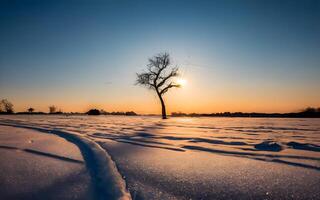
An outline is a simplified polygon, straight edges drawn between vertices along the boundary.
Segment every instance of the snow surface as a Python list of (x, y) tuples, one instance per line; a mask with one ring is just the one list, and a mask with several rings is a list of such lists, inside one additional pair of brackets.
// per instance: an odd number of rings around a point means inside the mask
[(91, 177), (87, 170), (83, 159), (78, 147), (57, 136), (39, 133), (36, 131), (10, 127), (6, 126), (0, 126), (0, 199), (31, 199), (94, 199), (94, 189), (92, 185)]
[(173, 118), (166, 120), (162, 120), (156, 117), (90, 116), (46, 116), (0, 116), (0, 124), (27, 126), (64, 132), (73, 132), (96, 142), (110, 154), (120, 172), (127, 182), (127, 186), (133, 199), (318, 199), (320, 195), (320, 119), (243, 118)]

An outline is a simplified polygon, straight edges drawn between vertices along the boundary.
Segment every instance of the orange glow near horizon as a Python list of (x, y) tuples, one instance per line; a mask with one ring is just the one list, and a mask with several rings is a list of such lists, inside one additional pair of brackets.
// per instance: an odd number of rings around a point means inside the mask
[[(263, 112), (270, 113), (277, 112), (281, 113), (288, 112), (296, 112), (308, 107), (320, 107), (320, 93), (315, 93), (317, 85), (308, 83), (303, 85), (298, 82), (288, 85), (287, 83), (255, 81), (254, 82), (229, 76), (224, 72), (208, 73), (211, 72), (205, 69), (193, 68), (175, 81), (183, 86), (180, 88), (174, 88), (164, 95), (165, 103), (166, 103), (167, 113), (175, 112), (194, 113), (235, 112)], [(117, 111), (133, 111), (140, 114), (161, 114), (161, 108), (159, 100), (154, 91), (135, 85), (134, 86), (135, 76), (134, 72), (139, 70), (134, 69), (126, 78), (115, 81), (108, 84), (104, 84), (106, 78), (102, 77), (100, 82), (96, 80), (93, 82), (89, 81), (83, 82), (79, 85), (74, 84), (57, 86), (50, 88), (39, 85), (34, 88), (16, 88), (4, 92), (6, 98), (14, 104), (14, 111), (19, 112), (26, 111), (29, 107), (33, 107), (37, 111), (48, 112), (48, 106), (52, 105), (56, 106), (65, 112), (85, 112), (92, 108), (103, 109), (110, 112)], [(225, 66), (216, 65), (221, 69)]]
[[(183, 87), (170, 90), (164, 97), (167, 109), (167, 113), (175, 112), (194, 113), (237, 112), (263, 112), (270, 113), (277, 112), (281, 113), (290, 112), (296, 112), (308, 107), (319, 107), (320, 93), (315, 93), (317, 85), (310, 87), (295, 85), (290, 86), (282, 84), (276, 84), (272, 82), (266, 83), (257, 82), (253, 83), (242, 80), (235, 82), (234, 78), (225, 76), (223, 78), (223, 73), (208, 75), (207, 71), (194, 70), (175, 80)], [(48, 106), (52, 105), (56, 106), (65, 112), (85, 112), (92, 108), (103, 109), (108, 112), (119, 111), (133, 111), (140, 114), (161, 114), (161, 108), (159, 100), (154, 91), (139, 86), (133, 85), (135, 76), (130, 74), (127, 80), (122, 80), (109, 84), (83, 83), (83, 85), (63, 86), (51, 89), (50, 93), (44, 94), (40, 91), (47, 91), (46, 88), (21, 89), (8, 92), (13, 94), (4, 97), (14, 104), (14, 110), (17, 112), (26, 111), (29, 107), (33, 107), (37, 111), (48, 112)]]
[[(315, 107), (319, 107), (318, 101), (319, 95), (314, 93), (302, 96), (297, 94), (297, 90), (287, 91), (286, 95), (280, 96), (276, 92), (281, 93), (281, 88), (277, 91), (266, 88), (257, 89), (236, 87), (232, 88), (226, 86), (222, 87), (215, 85), (209, 85), (199, 86), (199, 81), (192, 79), (192, 85), (188, 80), (188, 84), (184, 81), (182, 88), (176, 88), (168, 92), (164, 97), (167, 109), (167, 113), (175, 112), (196, 113), (229, 112), (264, 112), (268, 113), (277, 112), (281, 113), (286, 112), (295, 112), (300, 110), (309, 106)], [(106, 92), (101, 91), (95, 98), (88, 98), (85, 91), (80, 95), (77, 90), (73, 90), (74, 94), (71, 91), (65, 94), (55, 95), (46, 98), (42, 96), (38, 96), (26, 98), (8, 98), (14, 105), (15, 112), (25, 111), (30, 107), (34, 107), (36, 111), (48, 112), (48, 105), (54, 105), (66, 112), (85, 112), (92, 108), (103, 109), (110, 112), (115, 111), (133, 111), (142, 114), (161, 114), (161, 109), (159, 101), (154, 91), (135, 86), (130, 86), (130, 88), (121, 90), (113, 89)]]

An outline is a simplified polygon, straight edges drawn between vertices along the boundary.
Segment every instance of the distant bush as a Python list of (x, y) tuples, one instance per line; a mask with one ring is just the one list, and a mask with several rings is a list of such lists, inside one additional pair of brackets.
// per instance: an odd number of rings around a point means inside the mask
[(86, 113), (86, 114), (91, 115), (99, 115), (102, 113), (97, 109), (91, 109), (87, 112)]
[(31, 107), (26, 110), (30, 113), (33, 113), (35, 109)]
[(173, 112), (172, 111), (171, 116), (175, 117), (179, 117), (188, 116), (188, 114), (180, 112)]
[(309, 107), (305, 109), (301, 112), (304, 113), (315, 113), (320, 112), (320, 108), (316, 109), (318, 108)]
[(57, 108), (55, 107), (57, 106), (52, 105), (50, 106), (49, 107), (49, 113), (52, 114), (56, 113)]
[(130, 112), (125, 112), (125, 115), (130, 116), (137, 116), (137, 113), (136, 113), (132, 111), (128, 111)]

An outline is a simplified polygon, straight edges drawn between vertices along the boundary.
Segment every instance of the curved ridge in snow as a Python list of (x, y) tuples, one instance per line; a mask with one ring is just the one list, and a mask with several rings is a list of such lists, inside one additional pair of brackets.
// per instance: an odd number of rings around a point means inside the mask
[(77, 134), (64, 131), (56, 130), (51, 130), (23, 125), (13, 124), (1, 124), (2, 125), (12, 126), (20, 128), (26, 128), (36, 130), (42, 132), (54, 134), (59, 136), (73, 143), (78, 146), (84, 158), (87, 167), (92, 177), (93, 181), (96, 191), (96, 199), (102, 200), (106, 199), (111, 200), (111, 199), (124, 200), (131, 200), (130, 193), (127, 191), (125, 182), (118, 170), (115, 164), (108, 153), (103, 149), (98, 144), (91, 140), (87, 138), (81, 136)]

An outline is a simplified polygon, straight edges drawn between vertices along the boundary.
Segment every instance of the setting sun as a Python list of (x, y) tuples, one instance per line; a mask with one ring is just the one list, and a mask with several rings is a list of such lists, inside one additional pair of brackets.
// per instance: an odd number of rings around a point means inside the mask
[(185, 79), (179, 78), (179, 80), (178, 78), (176, 82), (182, 87), (183, 87), (187, 84), (187, 80)]

